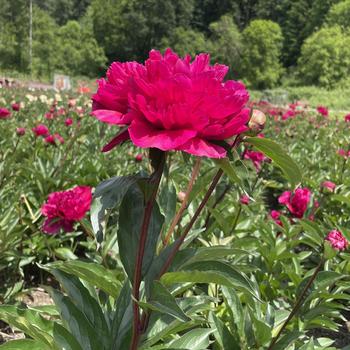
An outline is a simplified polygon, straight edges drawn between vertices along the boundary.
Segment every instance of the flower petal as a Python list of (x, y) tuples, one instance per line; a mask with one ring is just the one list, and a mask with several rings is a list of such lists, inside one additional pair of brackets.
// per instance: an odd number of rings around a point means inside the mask
[(126, 130), (118, 134), (107, 144), (102, 148), (102, 152), (107, 152), (123, 142), (130, 139), (129, 133), (128, 130)]
[(193, 138), (185, 144), (177, 148), (177, 150), (181, 150), (194, 155), (212, 158), (222, 158), (226, 157), (226, 153), (227, 153), (225, 149), (217, 145), (211, 143), (199, 138)]

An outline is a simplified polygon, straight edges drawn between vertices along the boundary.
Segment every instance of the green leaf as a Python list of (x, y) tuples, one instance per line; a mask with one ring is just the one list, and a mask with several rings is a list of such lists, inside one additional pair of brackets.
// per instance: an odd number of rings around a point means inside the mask
[(69, 328), (70, 332), (84, 350), (101, 350), (103, 349), (108, 350), (99, 341), (98, 333), (100, 330), (93, 328), (90, 324), (88, 320), (82, 312), (74, 305), (70, 299), (54, 289), (50, 289), (50, 293), (56, 305), (60, 311), (61, 317), (67, 324)]
[(223, 158), (221, 159), (214, 159), (215, 163), (220, 167), (229, 178), (231, 181), (240, 185), (242, 182), (240, 178), (238, 176), (234, 168), (230, 162), (228, 158)]
[(296, 341), (300, 337), (304, 335), (304, 333), (302, 332), (296, 331), (292, 331), (284, 336), (280, 339), (278, 341), (274, 346), (273, 349), (276, 350), (285, 350)]
[[(134, 271), (135, 267), (142, 224), (145, 210), (144, 199), (144, 195), (138, 186), (132, 186), (127, 192), (124, 197), (120, 207), (119, 220), (118, 241), (120, 257), (124, 267), (131, 281), (133, 280)], [(164, 218), (159, 209), (157, 203), (154, 203), (149, 225), (143, 260), (142, 271), (142, 275), (144, 276), (151, 264), (155, 255), (157, 243), (162, 226), (164, 222)]]
[(170, 348), (178, 349), (195, 350), (202, 350), (207, 349), (210, 343), (209, 340), (209, 335), (213, 333), (214, 330), (210, 329), (195, 329), (186, 333), (179, 338), (169, 344)]
[(335, 194), (331, 196), (331, 199), (348, 205), (349, 207), (350, 205), (350, 197), (338, 194)]
[(14, 306), (10, 305), (0, 305), (0, 319), (13, 326), (19, 329), (31, 337), (35, 340), (42, 342), (49, 346), (54, 347), (53, 338), (52, 334), (53, 330), (54, 322), (44, 318), (36, 311), (28, 309), (18, 308)]
[(268, 157), (279, 167), (280, 167), (286, 177), (293, 187), (295, 187), (301, 182), (302, 176), (301, 172), (298, 166), (294, 161), (289, 155), (285, 153), (279, 145), (273, 141), (265, 138), (252, 137), (248, 137), (244, 140), (251, 144), (258, 150), (265, 154)]
[(68, 330), (59, 324), (56, 323), (54, 327), (53, 332), (55, 343), (59, 348), (61, 350), (83, 350), (76, 339), (73, 336)]
[(98, 264), (94, 263), (76, 260), (74, 261), (57, 262), (53, 263), (44, 265), (40, 265), (42, 268), (51, 272), (52, 270), (57, 269), (80, 278), (88, 282), (92, 285), (103, 290), (104, 291), (115, 298), (117, 297), (121, 288), (122, 284), (116, 277), (122, 273), (120, 272), (106, 269), (106, 268)]
[(0, 346), (0, 350), (35, 350), (52, 350), (47, 346), (43, 343), (35, 340), (25, 339), (21, 339), (19, 340), (14, 340), (6, 343)]
[(92, 226), (97, 240), (100, 244), (103, 240), (103, 228), (105, 224), (106, 209), (111, 209), (118, 205), (127, 191), (128, 191), (129, 187), (138, 181), (140, 177), (134, 176), (125, 176), (123, 177), (114, 177), (108, 180), (104, 181), (97, 186), (94, 193), (94, 199), (91, 208), (90, 213)]
[(159, 198), (160, 207), (161, 211), (165, 218), (165, 222), (164, 223), (165, 227), (169, 227), (168, 226), (175, 215), (176, 211), (176, 207), (177, 199), (175, 186), (171, 183), (165, 185), (160, 193)]

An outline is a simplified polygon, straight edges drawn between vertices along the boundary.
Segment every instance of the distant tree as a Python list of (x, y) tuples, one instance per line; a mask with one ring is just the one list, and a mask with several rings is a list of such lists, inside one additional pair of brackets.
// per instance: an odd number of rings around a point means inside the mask
[(338, 25), (344, 28), (350, 27), (350, 0), (344, 0), (332, 6), (327, 16), (327, 23), (331, 26)]
[(348, 77), (350, 73), (350, 38), (349, 34), (343, 32), (340, 26), (333, 26), (335, 27), (323, 28), (315, 33), (305, 41), (302, 47), (301, 54), (299, 61), (300, 80), (305, 84), (310, 84), (319, 85), (327, 87), (332, 87), (336, 85), (336, 83)]
[(220, 20), (209, 25), (211, 33), (209, 44), (209, 50), (212, 55), (213, 61), (223, 63), (229, 66), (231, 74), (237, 77), (240, 65), (240, 61), (242, 52), (242, 48), (241, 35), (236, 24), (235, 24), (231, 15), (225, 15), (220, 18)]
[(182, 56), (189, 54), (193, 57), (197, 54), (208, 50), (207, 45), (206, 39), (203, 33), (192, 29), (186, 29), (182, 27), (179, 27), (174, 30), (174, 33), (168, 38), (163, 38), (161, 42), (161, 49), (163, 50), (168, 47), (172, 48), (175, 52)]
[(279, 80), (283, 70), (280, 60), (281, 53), (283, 42), (283, 37), (280, 27), (277, 23), (267, 20), (254, 20), (245, 29), (242, 34), (243, 47), (242, 58), (242, 71), (243, 75), (248, 81), (253, 88), (269, 88), (275, 86)]

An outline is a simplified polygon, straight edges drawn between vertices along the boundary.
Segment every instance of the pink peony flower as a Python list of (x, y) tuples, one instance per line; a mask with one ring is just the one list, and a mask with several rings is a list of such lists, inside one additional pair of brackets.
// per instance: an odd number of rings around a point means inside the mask
[(322, 106), (318, 106), (317, 108), (317, 112), (325, 117), (328, 117), (329, 113), (328, 109), (326, 107)]
[(311, 191), (307, 188), (299, 188), (293, 193), (290, 191), (286, 191), (282, 193), (282, 194), (278, 199), (279, 203), (285, 205), (293, 216), (297, 218), (302, 218), (307, 208), (311, 198)]
[(15, 111), (19, 111), (20, 109), (20, 104), (18, 103), (13, 103), (11, 106), (12, 110)]
[(240, 198), (240, 203), (243, 205), (248, 205), (250, 201), (250, 198), (246, 195), (242, 195)]
[(282, 215), (280, 211), (274, 210), (273, 209), (270, 213), (270, 216), (278, 225), (283, 226), (283, 224), (281, 220), (279, 219), (281, 215)]
[(47, 135), (49, 136), (45, 137), (44, 142), (49, 144), (56, 145), (55, 139), (54, 135)]
[(282, 116), (282, 120), (286, 120), (290, 118), (293, 118), (296, 114), (294, 110), (289, 110), (285, 112)]
[(65, 119), (65, 125), (67, 126), (71, 126), (73, 123), (73, 119), (72, 118), (69, 118)]
[(336, 186), (336, 184), (330, 181), (324, 181), (321, 185), (321, 187), (325, 188), (332, 192), (334, 192), (334, 190)]
[(61, 228), (66, 232), (70, 232), (73, 231), (73, 223), (82, 219), (83, 219), (86, 213), (90, 208), (92, 199), (91, 188), (87, 186), (78, 186), (70, 190), (58, 192), (54, 192), (49, 195), (46, 203), (42, 206), (41, 211), (43, 215), (47, 217), (43, 225), (43, 231), (49, 234), (53, 234), (58, 233)]
[(19, 136), (24, 136), (26, 131), (25, 128), (21, 127), (20, 127), (16, 129), (16, 134)]
[(226, 150), (216, 143), (248, 130), (246, 124), (249, 119), (249, 110), (245, 108), (249, 98), (248, 92), (242, 83), (231, 80), (223, 82), (229, 68), (223, 65), (210, 66), (210, 58), (208, 54), (199, 54), (192, 63), (189, 55), (182, 59), (168, 48), (163, 56), (159, 51), (152, 50), (144, 65), (133, 62), (121, 63), (117, 62), (113, 63), (107, 73), (107, 80), (100, 80), (98, 91), (93, 97), (93, 115), (99, 120), (110, 124), (129, 125), (128, 130), (117, 136), (103, 150), (109, 150), (130, 137), (133, 143), (138, 147), (147, 148), (155, 147), (164, 151), (178, 150), (199, 156), (205, 156), (215, 158), (221, 158), (226, 156)]
[(325, 240), (329, 241), (331, 245), (334, 249), (339, 250), (341, 251), (346, 249), (347, 248), (349, 243), (348, 242), (347, 240), (340, 231), (336, 230), (331, 230), (333, 231), (330, 231), (325, 239)]
[(0, 108), (0, 119), (6, 119), (10, 117), (11, 116), (11, 112), (6, 108)]
[(39, 124), (39, 125), (33, 128), (32, 129), (32, 130), (34, 133), (36, 137), (43, 136), (47, 136), (49, 133), (49, 129), (43, 124)]
[(253, 163), (258, 173), (261, 169), (261, 166), (262, 162), (268, 159), (262, 152), (256, 151), (246, 150), (244, 153), (244, 159), (250, 159)]
[(350, 114), (349, 114), (344, 117), (345, 122), (350, 122)]

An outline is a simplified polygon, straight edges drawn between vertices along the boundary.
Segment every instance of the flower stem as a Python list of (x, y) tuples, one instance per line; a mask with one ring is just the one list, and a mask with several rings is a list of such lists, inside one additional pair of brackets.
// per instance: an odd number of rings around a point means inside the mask
[(288, 324), (292, 319), (295, 315), (301, 306), (304, 300), (306, 293), (313, 283), (319, 272), (324, 262), (324, 258), (322, 257), (313, 274), (306, 285), (305, 286), (295, 304), (292, 310), (287, 319), (282, 326), (276, 336), (276, 337), (273, 338), (271, 343), (267, 350), (272, 350), (277, 341)]
[(142, 266), (146, 243), (147, 239), (148, 229), (159, 186), (163, 172), (165, 163), (165, 153), (163, 153), (160, 161), (157, 167), (152, 175), (150, 179), (150, 184), (153, 188), (151, 193), (148, 199), (147, 199), (141, 228), (140, 239), (136, 259), (136, 263), (134, 275), (133, 280), (133, 289), (132, 293), (133, 297), (133, 328), (132, 339), (131, 343), (130, 350), (137, 350), (138, 345), (140, 336), (142, 332), (142, 328), (140, 324), (140, 314), (138, 302), (140, 297), (140, 288), (142, 276)]

